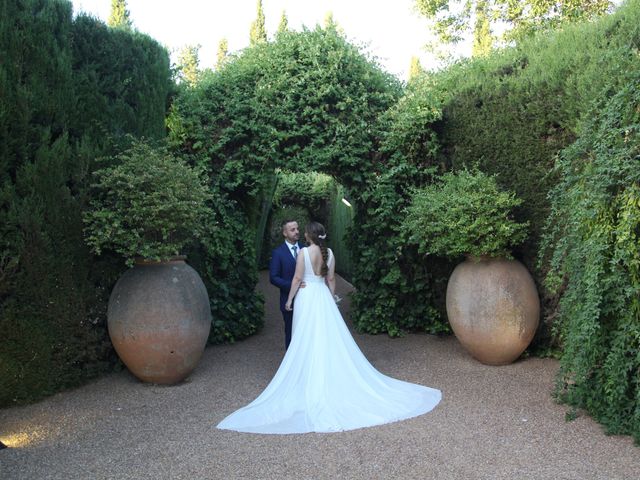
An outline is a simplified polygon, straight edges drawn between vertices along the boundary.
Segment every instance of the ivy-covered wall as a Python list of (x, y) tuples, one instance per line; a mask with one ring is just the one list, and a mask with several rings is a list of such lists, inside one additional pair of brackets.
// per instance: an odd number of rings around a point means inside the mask
[[(551, 344), (562, 360), (556, 392), (558, 398), (590, 413), (613, 432), (630, 434), (640, 440), (640, 335), (640, 280), (638, 276), (640, 228), (640, 204), (638, 200), (640, 157), (638, 78), (640, 71), (640, 1), (630, 0), (612, 15), (595, 22), (566, 26), (555, 32), (546, 32), (488, 57), (464, 61), (436, 74), (427, 75), (411, 86), (399, 105), (399, 118), (408, 128), (400, 130), (405, 152), (410, 152), (411, 145), (420, 145), (425, 132), (435, 132), (440, 146), (438, 167), (444, 170), (475, 166), (497, 176), (502, 186), (515, 191), (524, 201), (517, 213), (517, 220), (531, 222), (529, 240), (514, 252), (533, 274), (543, 299), (543, 324), (536, 345), (542, 352)], [(441, 106), (442, 116), (428, 128), (410, 122), (418, 104)]]
[(636, 68), (637, 57), (628, 50), (615, 55), (630, 68), (593, 102), (592, 117), (583, 121), (581, 138), (561, 153), (556, 167), (561, 179), (551, 195), (552, 214), (548, 220), (545, 247), (551, 258), (551, 269), (546, 278), (546, 286), (560, 295), (559, 313), (554, 326), (563, 348), (556, 392), (560, 399), (578, 408), (583, 408), (604, 424), (609, 432), (631, 434), (640, 443), (640, 69)]
[(323, 223), (327, 229), (329, 245), (338, 260), (337, 264), (338, 272), (349, 280), (352, 276), (352, 256), (347, 246), (347, 241), (349, 230), (353, 225), (353, 209), (341, 201), (347, 195), (346, 189), (334, 180), (331, 176), (316, 172), (289, 172), (279, 171), (277, 177), (277, 183), (271, 203), (271, 208), (269, 214), (269, 227), (266, 231), (261, 258), (261, 265), (266, 267), (273, 249), (283, 241), (281, 230), (281, 223), (285, 218), (298, 219), (302, 233), (307, 220), (311, 219)]
[[(553, 344), (552, 325), (557, 313), (559, 297), (545, 286), (544, 278), (549, 267), (546, 262), (538, 263), (538, 250), (545, 223), (550, 211), (550, 192), (559, 180), (558, 172), (554, 169), (555, 161), (560, 152), (582, 136), (583, 119), (592, 115), (591, 102), (610, 87), (612, 79), (619, 78), (628, 66), (623, 68), (618, 54), (609, 54), (621, 48), (633, 49), (638, 39), (636, 1), (630, 1), (618, 12), (599, 21), (565, 26), (556, 32), (543, 32), (513, 47), (494, 52), (489, 56), (462, 61), (442, 71), (426, 75), (413, 83), (399, 105), (401, 112), (395, 124), (402, 126), (397, 149), (405, 151), (408, 158), (418, 161), (420, 155), (412, 152), (423, 143), (421, 136), (430, 133), (437, 135), (438, 157), (436, 164), (441, 171), (476, 166), (488, 173), (496, 175), (502, 187), (514, 191), (524, 202), (515, 212), (516, 220), (530, 222), (530, 236), (514, 253), (532, 272), (542, 298), (543, 324), (534, 343), (542, 350)], [(430, 108), (440, 108), (442, 117), (428, 125), (419, 123), (420, 114)]]
[[(170, 141), (175, 151), (193, 163), (204, 167), (211, 173), (211, 181), (229, 203), (234, 203), (243, 214), (238, 223), (229, 227), (247, 237), (254, 238), (263, 212), (263, 201), (272, 187), (273, 174), (277, 168), (305, 174), (325, 172), (354, 192), (364, 192), (368, 181), (385, 165), (379, 161), (378, 145), (380, 136), (378, 117), (395, 102), (401, 93), (401, 86), (395, 78), (385, 73), (333, 28), (317, 28), (300, 32), (281, 32), (274, 41), (256, 45), (229, 59), (219, 71), (204, 73), (200, 82), (191, 88), (185, 88), (176, 99), (168, 120)], [(235, 292), (247, 292), (248, 281), (258, 279), (254, 250), (242, 250), (243, 264), (235, 270), (242, 272), (238, 284), (229, 281), (228, 288)], [(325, 209), (324, 202), (318, 202), (312, 188), (309, 192), (301, 191), (297, 196), (309, 201), (308, 209)], [(229, 249), (218, 252), (221, 256), (238, 255), (240, 251)], [(277, 199), (287, 194), (287, 185), (283, 185)], [(292, 188), (297, 180), (307, 176), (291, 177)], [(254, 322), (261, 321), (261, 312), (256, 312)], [(281, 212), (277, 211), (273, 221), (278, 221)]]

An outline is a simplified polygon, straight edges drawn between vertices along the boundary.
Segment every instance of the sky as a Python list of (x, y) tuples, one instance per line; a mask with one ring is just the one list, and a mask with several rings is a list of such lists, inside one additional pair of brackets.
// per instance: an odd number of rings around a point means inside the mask
[[(270, 39), (275, 33), (283, 11), (287, 14), (290, 29), (301, 30), (304, 25), (310, 28), (323, 24), (328, 11), (351, 42), (362, 47), (371, 56), (376, 57), (382, 67), (406, 82), (412, 56), (418, 57), (423, 67), (429, 69), (435, 67), (435, 63), (423, 47), (430, 39), (427, 21), (414, 10), (414, 0), (263, 0), (263, 8), (266, 20), (266, 29)], [(230, 52), (237, 52), (248, 46), (250, 26), (256, 17), (258, 0), (128, 0), (127, 4), (135, 29), (150, 35), (172, 51), (172, 58), (176, 57), (175, 53), (187, 45), (200, 45), (200, 65), (203, 69), (215, 65), (218, 46), (221, 39), (227, 38)], [(72, 0), (75, 13), (86, 12), (106, 22), (110, 12), (111, 0)]]

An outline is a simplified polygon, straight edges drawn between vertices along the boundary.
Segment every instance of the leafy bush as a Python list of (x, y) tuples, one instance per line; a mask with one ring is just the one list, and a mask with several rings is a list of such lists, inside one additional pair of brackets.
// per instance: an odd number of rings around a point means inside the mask
[(353, 233), (350, 237), (349, 246), (354, 258), (354, 283), (357, 289), (353, 296), (352, 320), (359, 330), (369, 333), (387, 333), (392, 336), (402, 335), (404, 331), (423, 331), (431, 333), (449, 332), (449, 327), (442, 314), (444, 310), (444, 298), (438, 295), (445, 290), (441, 279), (448, 277), (448, 266), (436, 260), (422, 261), (416, 248), (401, 241), (402, 217), (401, 213), (410, 203), (410, 186), (426, 183), (433, 170), (427, 170), (402, 161), (405, 157), (398, 157), (399, 165), (394, 165), (385, 173), (381, 175), (356, 197)]
[(125, 257), (127, 264), (132, 265), (135, 257), (158, 260), (165, 260), (179, 254), (185, 244), (202, 236), (210, 211), (206, 204), (212, 198), (198, 173), (192, 168), (172, 156), (162, 147), (153, 147), (144, 143), (136, 143), (128, 150), (117, 156), (117, 165), (94, 172), (98, 180), (94, 185), (95, 195), (91, 202), (92, 210), (84, 214), (88, 234), (87, 242), (98, 255), (105, 248), (114, 250)]
[(390, 108), (384, 115), (383, 121), (386, 127), (382, 132), (382, 150), (389, 155), (402, 156), (405, 161), (415, 165), (421, 165), (428, 166), (433, 164), (441, 150), (440, 140), (434, 127), (442, 118), (442, 109), (449, 94), (446, 89), (435, 83), (436, 79), (442, 83), (442, 78), (423, 75), (412, 80), (397, 103)]
[[(556, 156), (582, 135), (583, 117), (591, 114), (591, 102), (608, 88), (615, 91), (625, 70), (635, 68), (609, 52), (638, 49), (640, 41), (640, 4), (634, 0), (623, 3), (616, 13), (593, 22), (565, 26), (559, 31), (545, 31), (511, 47), (495, 51), (489, 55), (459, 62), (444, 70), (425, 75), (408, 86), (407, 98), (398, 103), (389, 140), (395, 149), (417, 164), (428, 156), (424, 143), (434, 131), (437, 135), (437, 165), (441, 171), (458, 170), (475, 166), (487, 174), (494, 175), (501, 188), (514, 192), (523, 201), (513, 212), (515, 222), (529, 222), (529, 234), (525, 242), (513, 248), (513, 254), (528, 267), (540, 292), (543, 321), (534, 341), (534, 347), (543, 349), (560, 347), (552, 335), (552, 324), (557, 316), (559, 294), (551, 292), (543, 283), (549, 263), (537, 261), (541, 236), (551, 205), (549, 193), (559, 180), (559, 172), (553, 168)], [(430, 112), (429, 105), (440, 105), (442, 116), (426, 129), (421, 118)]]
[(526, 237), (527, 224), (517, 223), (511, 218), (511, 210), (522, 202), (513, 193), (500, 190), (494, 177), (485, 174), (479, 171), (471, 172), (464, 169), (455, 173), (446, 173), (435, 183), (417, 191), (414, 195), (404, 223), (404, 232), (409, 241), (419, 244), (419, 252), (454, 257), (465, 255), (476, 256), (511, 257), (510, 247), (519, 243)]
[(301, 172), (280, 172), (278, 175), (278, 182), (273, 199), (273, 203), (275, 208), (292, 205), (298, 205), (305, 206), (312, 214), (313, 218), (326, 218), (327, 214), (327, 203), (331, 196), (334, 184), (334, 179), (330, 176), (325, 174), (314, 172), (307, 173)]
[[(323, 172), (333, 176), (345, 186), (362, 185), (373, 172), (379, 135), (377, 117), (393, 104), (401, 93), (401, 84), (392, 76), (384, 72), (335, 30), (317, 28), (300, 32), (284, 32), (273, 42), (265, 42), (244, 50), (240, 56), (230, 59), (220, 71), (207, 73), (195, 87), (181, 92), (174, 103), (168, 120), (170, 141), (175, 149), (206, 165), (219, 178), (222, 188), (242, 204), (256, 196), (276, 167), (293, 172)], [(364, 164), (372, 168), (359, 168)]]
[(541, 263), (549, 260), (551, 268), (545, 279), (548, 288), (561, 295), (558, 318), (554, 327), (564, 349), (556, 392), (559, 399), (575, 407), (584, 408), (604, 425), (609, 432), (631, 434), (640, 444), (640, 225), (640, 71), (637, 65), (637, 49), (623, 48), (609, 53), (625, 74), (611, 78), (610, 83), (598, 97), (581, 127), (582, 136), (559, 156), (556, 167), (561, 180), (551, 193), (552, 209), (541, 250)]
[(193, 242), (185, 251), (192, 266), (200, 273), (209, 294), (212, 314), (212, 327), (209, 338), (210, 343), (230, 343), (255, 333), (262, 327), (264, 319), (263, 298), (246, 285), (257, 284), (258, 274), (255, 261), (253, 237), (241, 233), (250, 231), (244, 213), (238, 204), (217, 188), (212, 188), (211, 193), (214, 199), (211, 203), (211, 214), (204, 224), (204, 233), (198, 242)]
[(140, 137), (160, 139), (166, 135), (165, 120), (168, 98), (173, 92), (169, 54), (166, 48), (147, 35), (134, 30), (111, 28), (99, 20), (81, 13), (75, 17), (71, 30), (71, 42), (73, 65), (73, 84), (74, 100), (68, 127), (71, 139), (90, 139), (92, 143), (102, 144), (105, 136), (114, 138), (117, 142), (128, 134)]
[[(284, 32), (273, 42), (266, 42), (244, 50), (238, 57), (230, 58), (220, 70), (206, 74), (196, 86), (179, 92), (168, 120), (170, 143), (175, 152), (190, 163), (204, 167), (210, 172), (212, 184), (238, 207), (244, 218), (243, 222), (221, 226), (237, 235), (240, 230), (251, 236), (258, 230), (260, 203), (271, 186), (272, 173), (278, 168), (293, 172), (324, 172), (358, 195), (368, 189), (368, 183), (386, 168), (378, 151), (381, 134), (380, 115), (393, 105), (401, 93), (401, 85), (394, 77), (384, 72), (334, 29), (317, 29), (298, 32)], [(252, 279), (256, 263), (244, 276), (237, 276), (238, 285), (227, 285), (232, 292), (247, 292), (248, 278)], [(218, 253), (247, 257), (255, 253), (252, 249)], [(379, 288), (377, 282), (366, 280), (358, 285), (362, 290)], [(367, 233), (354, 230), (359, 238)]]

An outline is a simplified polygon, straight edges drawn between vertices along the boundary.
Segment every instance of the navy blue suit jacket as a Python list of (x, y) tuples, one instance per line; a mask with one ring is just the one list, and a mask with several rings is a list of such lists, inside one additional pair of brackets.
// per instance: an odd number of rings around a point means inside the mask
[[(296, 261), (285, 241), (280, 246), (273, 250), (270, 265), (270, 282), (280, 289), (280, 310), (285, 313), (285, 306), (289, 293), (296, 266)], [(298, 241), (298, 254), (303, 247)]]

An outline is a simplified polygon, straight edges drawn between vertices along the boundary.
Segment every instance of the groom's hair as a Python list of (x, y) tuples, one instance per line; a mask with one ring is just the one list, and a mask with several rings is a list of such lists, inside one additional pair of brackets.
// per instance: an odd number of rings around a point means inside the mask
[(293, 219), (284, 219), (281, 224), (281, 230), (284, 231), (285, 227), (288, 223), (295, 222), (297, 223), (297, 220)]

